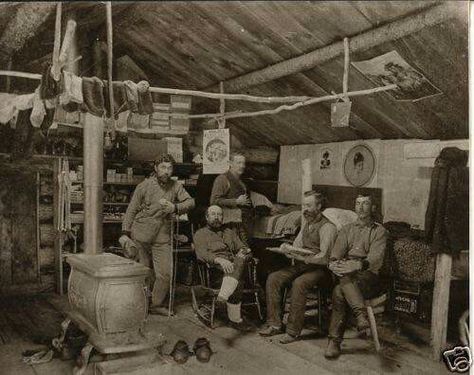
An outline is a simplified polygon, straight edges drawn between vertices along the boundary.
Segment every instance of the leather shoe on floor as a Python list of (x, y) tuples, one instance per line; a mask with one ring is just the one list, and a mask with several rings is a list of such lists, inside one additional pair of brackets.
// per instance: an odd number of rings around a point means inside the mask
[(278, 328), (271, 326), (269, 326), (259, 331), (259, 335), (266, 337), (268, 337), (281, 334), (285, 332), (281, 329), (283, 328)]
[(341, 353), (341, 351), (340, 344), (337, 342), (333, 340), (329, 340), (328, 345), (324, 354), (325, 358), (330, 359), (335, 359), (339, 357)]
[(203, 362), (209, 362), (210, 358), (213, 353), (212, 349), (211, 349), (209, 340), (206, 338), (202, 337), (197, 339), (194, 344), (193, 349), (194, 352), (198, 361)]
[(289, 334), (286, 334), (278, 341), (282, 344), (289, 344), (299, 340), (299, 337), (297, 336), (293, 336)]
[(250, 332), (254, 331), (254, 327), (244, 320), (242, 318), (242, 321), (238, 323), (229, 320), (229, 321), (228, 325), (232, 328), (242, 332)]
[(177, 363), (181, 364), (185, 363), (192, 354), (192, 352), (190, 352), (188, 344), (184, 341), (183, 340), (179, 340), (175, 345), (172, 352), (170, 354)]

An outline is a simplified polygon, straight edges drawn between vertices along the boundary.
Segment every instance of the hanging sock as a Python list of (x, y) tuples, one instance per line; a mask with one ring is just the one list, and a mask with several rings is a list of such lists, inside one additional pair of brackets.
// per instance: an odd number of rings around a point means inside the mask
[(227, 302), (227, 311), (228, 317), (230, 321), (236, 323), (240, 323), (243, 321), (241, 315), (241, 303), (236, 304), (232, 304)]
[(40, 91), (39, 87), (35, 90), (35, 94), (33, 104), (33, 108), (30, 117), (30, 121), (33, 126), (33, 127), (40, 128), (46, 115), (46, 110), (45, 105), (43, 101), (40, 97)]
[(102, 81), (96, 77), (89, 78), (85, 76), (82, 80), (83, 103), (81, 106), (81, 111), (90, 113), (98, 117), (102, 117), (105, 111), (104, 102), (104, 90)]
[(218, 295), (218, 299), (222, 301), (227, 301), (229, 297), (233, 294), (236, 289), (238, 285), (238, 280), (233, 277), (229, 276), (224, 276), (223, 279), (221, 287)]
[(123, 81), (125, 89), (127, 98), (127, 100), (129, 109), (133, 112), (138, 112), (138, 91), (137, 84), (129, 80)]
[(153, 102), (151, 94), (149, 90), (150, 84), (146, 81), (141, 81), (137, 84), (138, 100), (138, 113), (143, 115), (147, 114), (148, 115), (152, 114), (154, 110), (153, 107)]

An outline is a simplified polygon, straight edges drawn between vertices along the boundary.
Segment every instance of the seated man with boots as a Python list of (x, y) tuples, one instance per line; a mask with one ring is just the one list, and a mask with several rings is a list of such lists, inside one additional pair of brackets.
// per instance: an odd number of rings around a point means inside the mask
[[(303, 327), (306, 304), (306, 297), (313, 287), (331, 283), (331, 275), (327, 268), (329, 253), (334, 243), (337, 233), (336, 226), (323, 216), (322, 212), (325, 207), (325, 196), (315, 191), (309, 191), (304, 194), (302, 209), (305, 221), (300, 232), (294, 242), (293, 247), (312, 251), (315, 255), (305, 256), (287, 256), (296, 260), (294, 264), (276, 272), (271, 273), (266, 284), (267, 316), (267, 327), (258, 333), (263, 336), (271, 336), (283, 333), (282, 320), (282, 296), (284, 288), (289, 287), (292, 283), (291, 302), (286, 334), (279, 342), (286, 344), (293, 342), (298, 339)], [(292, 247), (284, 243), (281, 247)]]
[(207, 226), (200, 229), (194, 234), (194, 245), (197, 258), (209, 264), (214, 264), (224, 272), (220, 289), (218, 296), (218, 301), (227, 305), (227, 312), (230, 326), (241, 331), (247, 331), (251, 330), (251, 326), (244, 321), (241, 316), (241, 304), (243, 287), (243, 278), (246, 265), (248, 261), (252, 259), (251, 251), (241, 240), (235, 231), (222, 225), (224, 211), (218, 206), (214, 205), (209, 207), (206, 213)]
[(335, 244), (331, 252), (329, 268), (338, 278), (339, 284), (333, 289), (332, 304), (332, 311), (329, 328), (329, 343), (324, 356), (329, 359), (336, 359), (340, 354), (340, 348), (347, 320), (347, 310), (349, 306), (355, 316), (358, 331), (364, 331), (370, 327), (364, 302), (365, 299), (374, 298), (380, 293), (380, 281), (378, 275), (383, 264), (387, 237), (387, 232), (382, 225), (374, 222), (372, 214), (373, 208), (373, 199), (369, 196), (359, 195), (356, 199), (355, 208), (358, 218), (356, 222), (344, 226), (339, 233)]

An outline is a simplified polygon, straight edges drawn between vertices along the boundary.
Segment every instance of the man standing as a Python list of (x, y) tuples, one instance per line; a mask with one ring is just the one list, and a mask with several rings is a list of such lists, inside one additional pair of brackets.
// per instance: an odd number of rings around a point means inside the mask
[(200, 229), (194, 234), (194, 244), (197, 257), (209, 264), (218, 266), (224, 273), (218, 297), (220, 301), (226, 302), (229, 322), (232, 327), (244, 331), (249, 330), (249, 326), (244, 322), (241, 316), (241, 305), (243, 285), (242, 279), (247, 262), (252, 258), (250, 249), (244, 244), (233, 230), (222, 225), (223, 217), (223, 210), (219, 207), (214, 205), (209, 207), (206, 213), (207, 226)]
[(347, 307), (350, 307), (356, 318), (357, 328), (362, 331), (370, 327), (363, 299), (374, 298), (380, 292), (379, 287), (380, 283), (378, 275), (383, 264), (387, 237), (387, 232), (382, 225), (374, 222), (372, 214), (373, 202), (370, 196), (358, 195), (355, 204), (355, 210), (358, 216), (357, 221), (343, 227), (339, 233), (335, 244), (331, 252), (329, 268), (339, 279), (339, 284), (333, 289), (332, 304), (332, 311), (329, 328), (329, 343), (324, 356), (329, 359), (337, 358), (340, 354), (340, 348), (345, 328), (347, 317)]
[(267, 327), (259, 333), (263, 336), (271, 336), (283, 333), (282, 322), (282, 310), (281, 306), (283, 290), (292, 284), (291, 302), (286, 334), (279, 342), (286, 344), (297, 340), (303, 327), (306, 302), (306, 296), (311, 289), (317, 285), (321, 286), (325, 282), (330, 284), (330, 274), (327, 267), (329, 252), (335, 241), (337, 231), (336, 226), (322, 215), (322, 211), (325, 207), (325, 199), (322, 194), (315, 191), (309, 191), (304, 194), (302, 208), (305, 222), (292, 246), (287, 244), (281, 244), (282, 249), (291, 250), (292, 248), (310, 250), (315, 255), (304, 256), (287, 256), (296, 260), (294, 264), (271, 274), (268, 278), (266, 285), (267, 313)]
[(231, 225), (236, 231), (242, 240), (247, 244), (250, 237), (253, 220), (253, 216), (251, 207), (251, 203), (248, 190), (244, 183), (241, 181), (241, 177), (245, 170), (246, 164), (246, 160), (244, 156), (240, 154), (232, 154), (230, 158), (230, 167), (228, 172), (220, 175), (215, 179), (211, 193), (210, 204), (220, 206), (223, 210), (223, 223)]
[(150, 314), (161, 314), (165, 315), (169, 312), (163, 305), (169, 289), (172, 259), (171, 236), (172, 215), (184, 214), (194, 207), (194, 201), (181, 184), (171, 179), (174, 161), (171, 155), (165, 155), (157, 158), (154, 164), (154, 173), (148, 178), (137, 186), (126, 212), (122, 227), (122, 236), (119, 242), (123, 243), (130, 241), (130, 237), (137, 246), (138, 250), (139, 262), (149, 267), (153, 267), (155, 278), (152, 291), (152, 303), (149, 310)]

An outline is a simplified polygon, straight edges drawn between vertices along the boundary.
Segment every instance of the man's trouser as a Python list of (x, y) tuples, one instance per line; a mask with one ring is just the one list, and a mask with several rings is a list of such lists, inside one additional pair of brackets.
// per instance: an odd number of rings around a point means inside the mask
[[(351, 303), (358, 302), (356, 303), (363, 305), (365, 299), (375, 298), (380, 292), (380, 281), (377, 275), (367, 270), (364, 271), (358, 271), (353, 274), (344, 276), (339, 279), (339, 284), (334, 287), (332, 298), (332, 311), (329, 328), (329, 333), (328, 337), (340, 343), (342, 341), (347, 322), (348, 314), (352, 311), (347, 299), (351, 300)], [(362, 296), (362, 301), (356, 301), (360, 296)]]
[(218, 256), (225, 258), (233, 263), (233, 273), (225, 273), (219, 265), (216, 266), (219, 271), (222, 271), (216, 273), (213, 278), (213, 283), (218, 289), (222, 283), (222, 278), (225, 276), (229, 276), (234, 278), (239, 281), (237, 287), (228, 300), (228, 303), (235, 304), (239, 304), (242, 300), (242, 294), (245, 284), (244, 272), (245, 272), (248, 262), (252, 259), (252, 255), (247, 255), (244, 257), (234, 256), (229, 253), (228, 257)]
[(139, 263), (153, 269), (153, 273), (148, 282), (149, 288), (152, 284), (152, 306), (159, 306), (163, 305), (167, 296), (169, 290), (171, 273), (171, 261), (172, 259), (171, 244), (169, 237), (166, 239), (157, 238), (153, 244), (149, 244), (141, 242), (135, 240), (137, 246), (139, 258)]
[(286, 331), (289, 335), (296, 336), (300, 334), (304, 324), (304, 317), (306, 305), (306, 297), (313, 287), (317, 285), (328, 287), (331, 282), (330, 274), (325, 266), (311, 265), (297, 261), (294, 265), (272, 273), (268, 277), (266, 284), (267, 314), (267, 324), (276, 327), (281, 327), (282, 323), (282, 301), (284, 288), (289, 287), (292, 283), (290, 309)]

